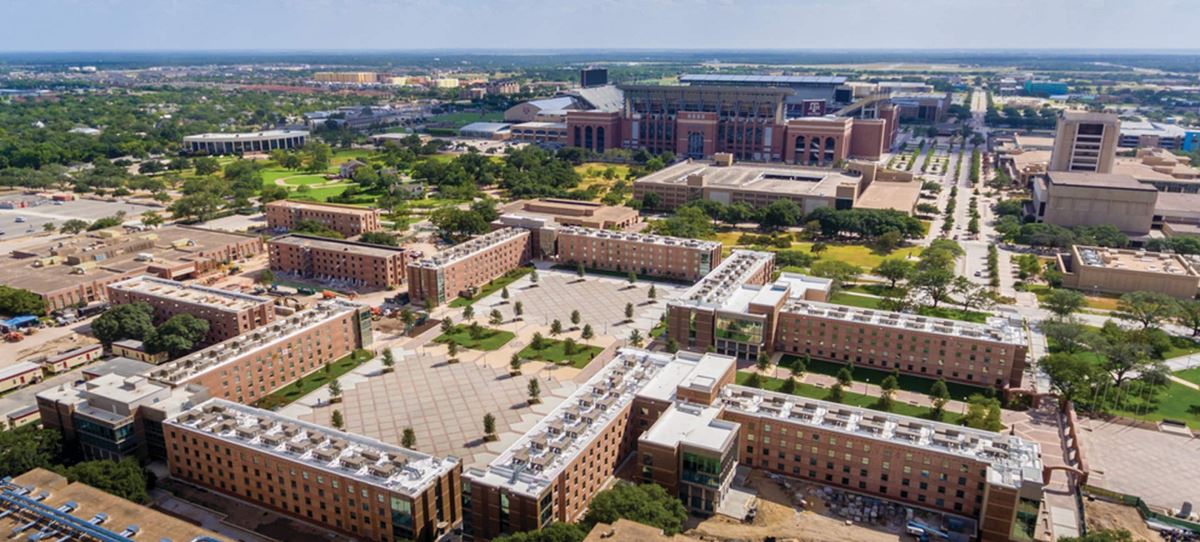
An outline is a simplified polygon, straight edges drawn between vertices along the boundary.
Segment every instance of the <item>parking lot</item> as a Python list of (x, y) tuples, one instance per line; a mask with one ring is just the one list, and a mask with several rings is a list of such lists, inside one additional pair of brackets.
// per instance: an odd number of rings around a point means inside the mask
[(102, 218), (115, 215), (124, 210), (127, 220), (135, 220), (148, 210), (161, 211), (161, 208), (137, 204), (81, 199), (73, 201), (53, 203), (34, 196), (1, 197), (5, 201), (45, 201), (40, 205), (35, 205), (30, 207), (10, 209), (0, 208), (0, 239), (8, 239), (31, 235), (43, 232), (46, 223), (52, 223), (57, 227), (67, 220), (78, 219), (90, 222)]

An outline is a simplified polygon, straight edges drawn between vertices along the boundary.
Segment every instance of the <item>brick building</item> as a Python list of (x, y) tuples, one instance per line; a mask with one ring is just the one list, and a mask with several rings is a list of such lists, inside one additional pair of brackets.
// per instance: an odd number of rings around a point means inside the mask
[(399, 286), (406, 278), (407, 253), (403, 248), (292, 234), (273, 238), (267, 242), (271, 270), (276, 273), (333, 282), (355, 288), (374, 289), (389, 289)]
[(144, 275), (107, 285), (109, 299), (113, 304), (145, 303), (153, 307), (155, 320), (160, 323), (178, 314), (188, 314), (209, 322), (209, 331), (203, 343), (212, 344), (232, 338), (268, 324), (275, 319), (274, 305), (270, 298), (250, 295), (233, 291), (188, 284)]
[(300, 221), (313, 221), (318, 222), (346, 237), (352, 237), (363, 233), (381, 230), (381, 210), (342, 205), (282, 200), (268, 202), (264, 209), (269, 228), (282, 231), (293, 229)]
[(657, 277), (684, 280), (696, 280), (706, 275), (721, 262), (722, 245), (718, 242), (567, 226), (557, 229), (557, 261), (571, 265), (582, 263), (589, 268), (609, 271), (630, 272)]
[(212, 396), (250, 404), (312, 372), (323, 369), (326, 365), (353, 353), (356, 349), (368, 347), (372, 341), (370, 314), (366, 307), (338, 300), (326, 300), (309, 309), (278, 319), (264, 327), (158, 366), (149, 375), (150, 379), (174, 387), (196, 384), (206, 387)]
[(272, 412), (214, 398), (172, 418), (164, 424), (168, 466), (172, 476), (239, 499), (340, 532), (350, 538), (362, 540), (430, 542), (447, 533), (461, 521), (461, 463), (456, 457), (439, 458), (379, 441), (282, 416)]
[(450, 301), (465, 293), (469, 293), (527, 262), (531, 258), (530, 232), (514, 228), (501, 228), (450, 248), (433, 256), (409, 261), (408, 266), (408, 290), (412, 303), (439, 305)]
[(722, 310), (734, 295), (745, 287), (762, 286), (770, 282), (774, 269), (774, 254), (769, 252), (735, 250), (714, 269), (676, 299), (668, 301), (667, 308), (668, 337), (675, 340), (682, 349), (704, 351), (711, 346), (718, 350), (737, 352), (737, 348), (729, 349), (717, 343), (714, 331), (718, 311)]

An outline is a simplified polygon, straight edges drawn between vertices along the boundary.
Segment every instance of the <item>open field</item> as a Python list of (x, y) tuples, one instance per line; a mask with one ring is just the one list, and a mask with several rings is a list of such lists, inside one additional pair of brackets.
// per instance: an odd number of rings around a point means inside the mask
[(522, 360), (534, 360), (551, 362), (557, 364), (566, 364), (578, 369), (586, 367), (595, 356), (603, 349), (599, 347), (585, 344), (577, 344), (575, 353), (567, 355), (565, 351), (566, 341), (547, 339), (542, 349), (535, 349), (532, 344), (528, 345), (517, 354)]
[[(907, 391), (929, 395), (932, 387), (936, 380), (902, 373), (897, 377), (899, 389)], [(878, 385), (888, 376), (894, 374), (890, 372), (860, 365), (856, 365), (851, 369), (854, 380)], [(827, 361), (811, 359), (806, 365), (806, 372), (836, 377), (837, 373), (846, 365)], [(983, 388), (965, 385), (952, 382), (945, 382), (952, 399), (962, 401), (966, 401), (971, 395), (983, 393)], [(799, 357), (791, 355), (784, 355), (779, 362), (780, 367), (793, 367)]]
[(457, 325), (452, 327), (450, 331), (437, 337), (434, 342), (443, 343), (455, 343), (461, 347), (475, 350), (490, 351), (497, 350), (514, 338), (514, 334), (507, 331), (487, 328), (483, 328), (478, 338), (472, 336), (467, 325)]
[[(844, 390), (842, 403), (847, 405), (878, 410), (879, 398)], [(911, 405), (894, 400), (891, 412), (900, 415), (931, 419), (932, 411), (928, 408)], [(798, 382), (793, 394), (804, 397), (821, 400), (829, 400), (830, 389)], [(762, 384), (759, 388), (771, 391), (779, 391), (785, 382), (784, 379), (769, 377), (761, 377)], [(739, 371), (736, 376), (736, 384), (747, 385), (752, 373), (743, 371)], [(952, 417), (957, 415), (950, 413), (945, 413)]]
[(468, 124), (475, 122), (503, 122), (504, 112), (456, 112), (434, 115), (428, 119), (430, 123), (444, 123), (455, 129), (460, 128)]
[[(858, 266), (866, 270), (870, 270), (887, 258), (916, 258), (921, 254), (922, 246), (903, 247), (887, 253), (881, 253), (867, 246), (858, 244), (843, 244), (827, 243), (824, 251), (818, 254), (813, 254), (820, 260), (838, 260)], [(747, 249), (752, 247), (739, 244), (739, 238), (746, 232), (736, 231), (716, 233), (716, 240), (720, 241), (726, 248), (726, 252), (734, 248)], [(810, 253), (814, 243), (807, 241), (794, 241), (786, 250), (801, 250)], [(765, 249), (771, 251), (785, 250), (780, 248), (771, 247)]]

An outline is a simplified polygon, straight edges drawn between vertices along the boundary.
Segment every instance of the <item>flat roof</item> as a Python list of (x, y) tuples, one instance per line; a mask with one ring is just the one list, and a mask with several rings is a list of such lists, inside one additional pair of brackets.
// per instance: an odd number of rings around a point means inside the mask
[(907, 214), (912, 213), (920, 196), (922, 184), (919, 180), (907, 181), (888, 181), (876, 180), (867, 187), (854, 202), (854, 208), (889, 210), (893, 210)]
[(1018, 146), (1024, 148), (1039, 148), (1052, 149), (1054, 144), (1055, 136), (1020, 134), (1016, 134), (1013, 139)]
[(721, 308), (733, 294), (745, 284), (748, 279), (775, 259), (772, 252), (741, 250), (735, 250), (728, 256), (720, 264), (669, 304), (697, 308)]
[(667, 246), (674, 246), (708, 251), (720, 249), (721, 242), (682, 238), (630, 232), (615, 231), (569, 225), (559, 228), (559, 235), (576, 235), (602, 239), (608, 239), (616, 241), (626, 241)]
[(832, 287), (832, 279), (814, 277), (788, 272), (782, 272), (776, 280), (765, 285), (742, 285), (732, 292), (719, 307), (721, 311), (726, 312), (747, 313), (750, 305), (777, 306), (787, 295), (787, 299), (804, 299), (807, 292), (811, 290), (829, 292)]
[(38, 363), (27, 362), (20, 362), (0, 368), (0, 380), (4, 380), (34, 371), (41, 372), (43, 367)]
[(156, 365), (120, 356), (118, 356), (92, 366), (83, 369), (83, 374), (91, 376), (101, 376), (111, 374), (121, 377), (136, 376), (144, 376), (154, 369)]
[(696, 372), (708, 375), (729, 370), (736, 362), (735, 358), (714, 354), (700, 354), (682, 351), (674, 355), (623, 347), (613, 359), (487, 466), (468, 470), (465, 476), (491, 486), (502, 487), (519, 494), (536, 497), (552, 484), (558, 475), (612, 423), (621, 411), (638, 396), (672, 400), (678, 385), (694, 385)]
[(678, 78), (681, 83), (732, 83), (752, 85), (840, 85), (847, 81), (847, 77), (837, 76), (793, 75), (748, 75), (726, 74), (684, 74)]
[(862, 178), (831, 170), (772, 164), (735, 163), (727, 166), (720, 166), (704, 161), (689, 161), (678, 163), (636, 180), (634, 184), (686, 185), (690, 176), (702, 175), (705, 189), (724, 189), (804, 196), (836, 197), (837, 187), (843, 183), (859, 183)]
[(185, 136), (183, 140), (187, 142), (191, 141), (252, 139), (283, 137), (307, 137), (310, 132), (303, 130), (263, 130), (265, 131), (238, 133), (204, 133)]
[(310, 308), (273, 321), (246, 333), (157, 366), (149, 375), (152, 379), (174, 385), (220, 367), (236, 359), (247, 356), (253, 352), (288, 339), (313, 327), (358, 309), (359, 305), (338, 299), (323, 300)]
[(1120, 121), (1119, 116), (1112, 113), (1094, 112), (1079, 110), (1064, 110), (1059, 113), (1061, 118), (1072, 121), (1085, 122), (1115, 123)]
[(528, 217), (537, 217), (602, 220), (612, 222), (622, 222), (638, 216), (638, 211), (627, 207), (603, 205), (599, 203), (551, 198), (518, 200), (502, 206), (499, 210), (500, 214), (510, 214)]
[[(124, 530), (137, 526), (137, 540), (171, 540), (183, 542), (222, 542), (230, 539), (147, 506), (143, 506), (80, 482), (71, 482), (64, 476), (46, 469), (36, 468), (18, 476), (4, 484), (1, 490), (7, 502), (1, 507), (5, 512), (0, 521), (0, 529), (9, 534), (14, 529), (31, 523), (31, 518), (38, 518), (39, 524), (24, 531), (31, 535), (52, 524), (56, 533), (44, 540), (134, 540), (134, 535), (121, 535)], [(96, 518), (99, 513), (106, 516), (102, 523), (94, 524), (88, 521)], [(69, 507), (71, 511), (60, 511), (60, 507)], [(20, 510), (24, 513), (7, 513)]]
[(1200, 216), (1200, 194), (1193, 194), (1173, 192), (1159, 192), (1156, 204), (1156, 214), (1168, 214), (1175, 217), (1182, 216)]
[(296, 234), (286, 234), (269, 240), (267, 244), (278, 244), (291, 245), (334, 252), (346, 252), (377, 257), (390, 257), (405, 253), (405, 248), (359, 242)]
[(432, 256), (408, 263), (413, 266), (431, 269), (443, 267), (462, 260), (470, 256), (517, 237), (530, 235), (526, 230), (508, 227), (490, 232), (449, 248)]
[(727, 449), (736, 437), (739, 424), (718, 419), (722, 408), (689, 404), (675, 404), (661, 415), (651, 428), (639, 437), (639, 442), (646, 442), (669, 448), (674, 448), (681, 445), (708, 450), (720, 453)]
[(453, 457), (441, 458), (358, 435), (341, 431), (215, 397), (166, 421), (166, 425), (185, 427), (208, 434), (225, 442), (246, 448), (253, 448), (291, 462), (304, 465), (414, 498), (422, 493), (459, 465), (460, 459)]
[(109, 285), (111, 289), (131, 292), (178, 302), (201, 305), (223, 311), (236, 313), (272, 303), (272, 299), (233, 291), (190, 284), (145, 275), (141, 275)]
[(989, 316), (984, 324), (979, 323), (923, 316), (908, 313), (862, 308), (805, 300), (794, 300), (783, 307), (782, 312), (820, 317), (868, 325), (887, 327), (1017, 345), (1025, 345), (1027, 341), (1023, 327), (1020, 322), (997, 316)]
[(289, 200), (278, 200), (267, 203), (267, 206), (305, 209), (323, 212), (330, 212), (362, 215), (379, 214), (382, 212), (378, 209), (365, 208), (343, 204), (323, 203), (307, 201)]
[(492, 133), (508, 131), (513, 126), (509, 123), (493, 122), (474, 122), (459, 128), (458, 132), (485, 132)]
[(1089, 188), (1102, 188), (1157, 192), (1154, 187), (1141, 183), (1129, 175), (1082, 172), (1051, 171), (1046, 174), (1053, 185)]
[(729, 410), (815, 427), (911, 448), (920, 448), (979, 461), (989, 466), (989, 482), (1017, 488), (1025, 481), (1041, 482), (1040, 445), (1019, 437), (851, 406), (731, 384), (724, 387), (719, 398), (720, 404)]
[(1190, 264), (1178, 255), (1172, 253), (1150, 252), (1143, 250), (1129, 250), (1100, 247), (1075, 245), (1072, 250), (1078, 255), (1077, 263), (1082, 266), (1118, 270), (1126, 270), (1167, 275), (1187, 276), (1195, 278), (1200, 276)]

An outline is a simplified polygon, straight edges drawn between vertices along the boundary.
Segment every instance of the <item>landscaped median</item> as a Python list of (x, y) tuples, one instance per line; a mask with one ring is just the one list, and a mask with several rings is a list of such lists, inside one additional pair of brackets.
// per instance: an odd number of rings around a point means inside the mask
[[(519, 352), (518, 356), (523, 360), (531, 360), (549, 362), (558, 365), (567, 365), (579, 369), (586, 367), (603, 349), (597, 346), (578, 343), (569, 343), (574, 346), (568, 347), (567, 340), (542, 339), (540, 345), (531, 343)], [(534, 348), (538, 345), (542, 348)], [(567, 350), (572, 350), (569, 354)]]
[(360, 349), (314, 372), (307, 375), (259, 400), (254, 406), (265, 409), (274, 410), (287, 405), (338, 378), (374, 357), (373, 353), (367, 350)]
[(454, 308), (460, 308), (472, 305), (477, 301), (486, 297), (500, 290), (516, 281), (527, 274), (531, 273), (534, 267), (521, 267), (510, 271), (486, 284), (473, 296), (469, 297), (459, 297), (449, 302), (448, 306)]
[(514, 334), (507, 331), (482, 327), (477, 324), (467, 325), (454, 325), (450, 330), (435, 338), (435, 342), (444, 344), (449, 343), (454, 343), (461, 347), (475, 350), (490, 351), (497, 350), (514, 338)]

